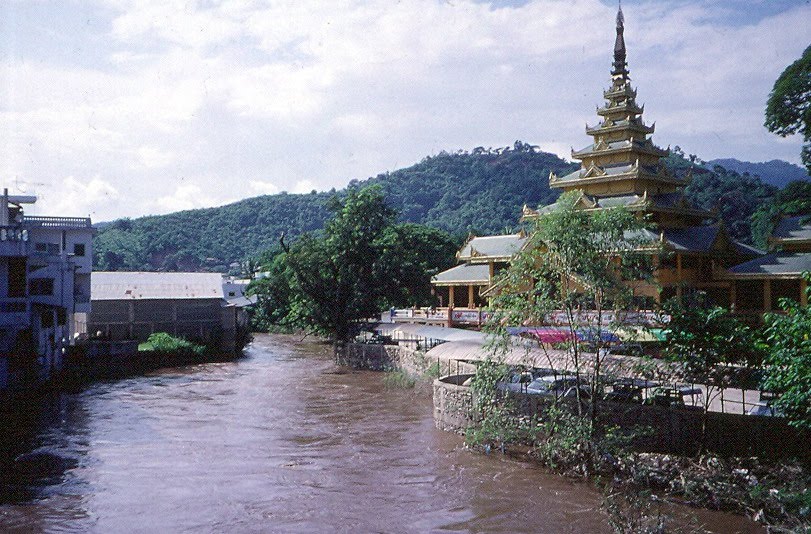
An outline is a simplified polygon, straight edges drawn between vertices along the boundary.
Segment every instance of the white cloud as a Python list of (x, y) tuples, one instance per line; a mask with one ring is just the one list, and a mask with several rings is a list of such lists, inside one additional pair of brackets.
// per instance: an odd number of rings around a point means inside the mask
[[(53, 200), (61, 192), (90, 186), (80, 180), (66, 188), (59, 176), (101, 176), (122, 198), (100, 203), (91, 211), (81, 198), (72, 199), (100, 220), (220, 204), (244, 195), (324, 190), (415, 162), (433, 152), (480, 146), (506, 146), (519, 138), (562, 156), (590, 142), (582, 127), (597, 120), (594, 109), (608, 83), (614, 28), (614, 8), (597, 0), (531, 0), (517, 7), (499, 7), (467, 0), (343, 1), (326, 8), (317, 0), (190, 2), (182, 0), (99, 0), (101, 22), (88, 28), (96, 56), (79, 65), (57, 53), (81, 36), (64, 34), (19, 48), (44, 59), (35, 61), (10, 55), (0, 61), (0, 174), (36, 184)], [(739, 22), (746, 3), (687, 0), (674, 5), (645, 0), (625, 8), (629, 65), (649, 122), (657, 121), (656, 142), (680, 146), (707, 159), (727, 155), (749, 160), (799, 159), (799, 139), (785, 140), (766, 133), (762, 126), (763, 104), (774, 80), (811, 39), (811, 6), (773, 8), (772, 15)], [(50, 209), (73, 209), (68, 204), (43, 202)]]
[(39, 187), (36, 193), (38, 197), (37, 203), (26, 212), (48, 215), (73, 216), (89, 216), (94, 217), (99, 211), (101, 207), (117, 204), (120, 199), (120, 194), (117, 188), (108, 181), (98, 176), (87, 179), (82, 179), (71, 176), (67, 176), (57, 187)]
[(151, 169), (165, 167), (174, 161), (177, 158), (173, 152), (165, 150), (152, 146), (141, 146), (136, 150), (142, 164), (146, 167)]
[(294, 186), (290, 192), (297, 194), (304, 194), (309, 193), (313, 190), (316, 189), (315, 184), (312, 180), (304, 179), (296, 182)]
[(154, 204), (158, 213), (165, 213), (191, 209), (215, 205), (219, 203), (215, 197), (205, 193), (203, 189), (197, 185), (193, 184), (182, 184), (177, 186), (172, 194), (161, 196), (155, 199)]
[(275, 194), (280, 192), (280, 188), (273, 183), (265, 181), (259, 180), (251, 180), (249, 183), (249, 188), (251, 193), (259, 195), (270, 195)]

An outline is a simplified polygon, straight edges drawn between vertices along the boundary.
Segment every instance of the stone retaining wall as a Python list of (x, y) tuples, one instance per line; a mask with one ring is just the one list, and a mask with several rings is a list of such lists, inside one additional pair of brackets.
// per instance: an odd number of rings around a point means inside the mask
[(429, 373), (435, 376), (475, 372), (475, 366), (462, 362), (443, 359), (429, 359), (424, 352), (406, 343), (394, 345), (351, 343), (346, 345), (341, 363), (356, 368), (382, 371), (398, 369), (416, 376), (421, 376)]
[[(783, 418), (709, 412), (707, 419), (707, 449), (722, 456), (755, 456), (772, 459), (798, 458), (811, 463), (811, 433), (793, 428)], [(701, 437), (702, 415), (700, 410), (683, 409), (608, 402), (600, 402), (601, 421), (607, 426), (618, 426), (625, 429), (650, 430), (634, 439), (632, 447), (641, 451), (680, 454), (694, 454), (698, 449)], [(470, 387), (459, 385), (472, 375), (464, 374), (434, 380), (434, 417), (437, 428), (461, 433), (472, 424), (473, 395)], [(530, 416), (542, 414), (551, 399), (545, 396), (511, 393), (520, 414)]]

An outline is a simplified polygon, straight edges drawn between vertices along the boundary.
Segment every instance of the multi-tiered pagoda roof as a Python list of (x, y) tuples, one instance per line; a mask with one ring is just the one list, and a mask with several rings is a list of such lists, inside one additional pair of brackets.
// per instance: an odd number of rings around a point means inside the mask
[[(688, 181), (672, 174), (661, 161), (669, 152), (657, 146), (649, 138), (656, 126), (646, 124), (642, 118), (644, 107), (636, 102), (637, 90), (632, 87), (627, 65), (624, 35), (624, 18), (620, 8), (617, 17), (617, 32), (614, 50), (614, 60), (611, 72), (611, 86), (603, 92), (606, 103), (596, 111), (601, 120), (596, 126), (586, 126), (586, 133), (594, 139), (588, 147), (571, 151), (572, 158), (581, 162), (581, 169), (560, 178), (552, 172), (549, 179), (550, 187), (566, 190), (581, 190), (583, 207), (587, 209), (595, 209), (618, 206), (651, 214), (654, 223), (667, 227), (679, 227), (701, 224), (714, 217), (713, 213), (691, 207), (684, 199), (682, 192)], [(525, 211), (525, 216), (535, 215)]]

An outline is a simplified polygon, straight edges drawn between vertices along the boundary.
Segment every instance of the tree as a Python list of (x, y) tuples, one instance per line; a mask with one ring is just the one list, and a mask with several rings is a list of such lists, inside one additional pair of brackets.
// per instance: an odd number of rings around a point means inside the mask
[[(589, 433), (596, 429), (598, 399), (602, 393), (604, 377), (602, 365), (609, 352), (604, 350), (609, 329), (637, 307), (642, 288), (652, 288), (653, 258), (659, 253), (658, 244), (646, 230), (646, 222), (624, 208), (589, 211), (578, 208), (579, 192), (562, 195), (555, 210), (538, 218), (530, 235), (529, 244), (518, 254), (496, 283), (499, 290), (492, 306), (499, 311), (495, 320), (498, 325), (543, 324), (552, 313), (562, 314), (568, 333), (571, 371), (577, 375), (576, 395), (579, 415), (584, 415), (580, 376), (587, 380)], [(594, 354), (587, 357), (584, 353), (587, 344)]]
[(291, 247), (285, 246), (286, 262), (292, 273), (291, 319), (299, 326), (329, 337), (339, 345), (352, 338), (357, 322), (376, 316), (384, 306), (385, 271), (382, 267), (380, 241), (387, 227), (392, 224), (395, 214), (386, 204), (379, 188), (372, 186), (359, 190), (352, 190), (342, 199), (333, 197), (328, 206), (335, 216), (326, 223), (322, 236), (305, 235)]
[(723, 307), (706, 305), (703, 295), (697, 294), (683, 300), (673, 299), (665, 303), (664, 311), (671, 318), (666, 331), (667, 339), (665, 353), (668, 358), (682, 364), (686, 380), (705, 385), (706, 393), (702, 399), (702, 431), (699, 454), (706, 448), (706, 430), (707, 416), (711, 404), (721, 393), (724, 387), (733, 383), (733, 370), (741, 368), (754, 368), (762, 359), (751, 330)]
[(251, 325), (253, 329), (268, 331), (271, 326), (292, 327), (292, 319), (289, 315), (291, 310), (292, 290), (291, 286), (293, 275), (286, 263), (286, 254), (278, 247), (267, 250), (257, 262), (264, 273), (263, 277), (252, 280), (247, 290), (247, 294), (257, 296), (257, 304), (251, 308)]
[(379, 315), (380, 311), (392, 305), (431, 305), (430, 274), (452, 265), (456, 246), (448, 235), (441, 231), (413, 224), (394, 224), (396, 213), (387, 206), (380, 188), (374, 185), (361, 189), (351, 189), (343, 198), (335, 197), (327, 204), (334, 215), (326, 224), (322, 234), (306, 234), (290, 246), (283, 243), (284, 253), (274, 256), (270, 265), (270, 277), (267, 282), (260, 280), (255, 285), (261, 306), (268, 308), (264, 313), (270, 321), (276, 320), (328, 336), (338, 344), (348, 341), (355, 333), (359, 322)]
[[(779, 314), (773, 313), (766, 316), (766, 333), (767, 351), (765, 373), (762, 386), (765, 390), (776, 393), (778, 397), (775, 402), (775, 407), (789, 419), (789, 424), (800, 428), (811, 429), (811, 308), (801, 305), (790, 299), (780, 299), (780, 306), (783, 312)], [(805, 281), (811, 281), (811, 273), (804, 273)], [(807, 293), (811, 297), (811, 288)]]
[(436, 299), (432, 292), (430, 280), (434, 274), (452, 267), (456, 263), (455, 254), (459, 246), (446, 232), (410, 222), (388, 226), (384, 231), (379, 244), (381, 248), (379, 260), (385, 272), (383, 293), (387, 304), (395, 307), (420, 306), (430, 306), (435, 304)]
[(784, 137), (798, 133), (802, 135), (805, 142), (802, 149), (801, 158), (807, 169), (811, 174), (811, 45), (805, 50), (800, 58), (786, 68), (776, 81), (767, 101), (765, 116), (765, 126), (771, 132)]

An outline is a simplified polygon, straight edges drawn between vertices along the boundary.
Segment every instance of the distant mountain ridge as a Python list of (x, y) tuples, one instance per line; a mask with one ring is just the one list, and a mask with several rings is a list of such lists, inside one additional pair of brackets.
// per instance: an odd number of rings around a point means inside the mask
[(707, 165), (711, 170), (714, 165), (719, 165), (729, 170), (742, 174), (747, 173), (753, 176), (758, 176), (765, 183), (782, 188), (792, 181), (803, 180), (807, 181), (811, 179), (806, 170), (800, 166), (781, 160), (776, 159), (766, 162), (752, 162), (742, 161), (732, 158), (726, 158), (722, 159), (717, 159), (706, 162)]

